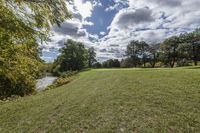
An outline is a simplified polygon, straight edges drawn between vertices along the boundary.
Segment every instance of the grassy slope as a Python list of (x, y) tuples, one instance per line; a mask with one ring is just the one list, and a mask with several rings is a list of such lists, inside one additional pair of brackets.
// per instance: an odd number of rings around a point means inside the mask
[(195, 132), (200, 131), (200, 69), (186, 69), (180, 68), (178, 69), (134, 69), (112, 70), (94, 70), (82, 73), (75, 80), (68, 84), (59, 88), (41, 93), (35, 96), (31, 96), (19, 99), (13, 102), (0, 103), (0, 132), (15, 132), (13, 133), (22, 132), (26, 133), (29, 132), (104, 132), (166, 132)]

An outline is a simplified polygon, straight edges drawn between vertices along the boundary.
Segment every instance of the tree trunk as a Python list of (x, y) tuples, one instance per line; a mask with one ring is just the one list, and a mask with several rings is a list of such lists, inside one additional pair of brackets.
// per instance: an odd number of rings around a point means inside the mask
[(170, 64), (171, 68), (173, 68), (175, 63), (175, 59), (174, 58)]
[(152, 68), (155, 68), (155, 63), (153, 63)]
[(195, 44), (192, 45), (193, 57), (193, 61), (195, 66), (199, 65), (198, 64), (196, 53)]
[(152, 67), (155, 68), (156, 60), (156, 55), (154, 53), (153, 57), (154, 55), (153, 63)]
[(198, 65), (198, 61), (196, 60), (194, 60), (194, 65), (197, 66)]
[(135, 62), (134, 65), (135, 69), (137, 66), (137, 64)]
[(146, 67), (146, 63), (145, 59), (143, 59), (143, 63), (144, 69)]

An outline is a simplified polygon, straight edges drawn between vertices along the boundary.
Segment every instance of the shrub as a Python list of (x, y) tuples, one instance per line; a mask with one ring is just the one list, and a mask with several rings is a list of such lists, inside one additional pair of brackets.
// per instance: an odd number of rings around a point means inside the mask
[(155, 67), (165, 67), (164, 63), (160, 61), (161, 62), (157, 62), (155, 65)]
[(78, 72), (79, 71), (69, 71), (67, 72), (63, 72), (60, 76), (52, 85), (48, 86), (46, 90), (52, 89), (63, 85), (67, 84), (73, 80), (75, 76)]
[(191, 66), (192, 61), (186, 60), (187, 59), (183, 59), (179, 61), (178, 60), (177, 65), (178, 67), (187, 66)]
[(7, 60), (0, 68), (0, 99), (4, 99), (11, 96), (15, 95), (24, 96), (32, 93), (33, 92), (34, 92), (36, 85), (36, 80), (41, 64), (41, 63), (36, 60), (21, 56), (16, 56), (15, 59), (9, 61), (9, 64)]
[(147, 68), (152, 68), (152, 65), (150, 63), (146, 63), (145, 66)]

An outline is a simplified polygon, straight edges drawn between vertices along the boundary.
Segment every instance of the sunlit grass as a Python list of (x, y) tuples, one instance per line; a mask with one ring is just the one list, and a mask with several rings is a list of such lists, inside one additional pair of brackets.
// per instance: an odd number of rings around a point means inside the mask
[(99, 132), (142, 132), (140, 133), (149, 132), (167, 132), (165, 133), (174, 132), (196, 132), (200, 131), (200, 69), (189, 67), (184, 68), (166, 69), (102, 69), (83, 72), (72, 82), (64, 86), (35, 95), (4, 103), (0, 103), (0, 132), (3, 133), (11, 132), (15, 133), (20, 132), (62, 132), (92, 132), (90, 133)]

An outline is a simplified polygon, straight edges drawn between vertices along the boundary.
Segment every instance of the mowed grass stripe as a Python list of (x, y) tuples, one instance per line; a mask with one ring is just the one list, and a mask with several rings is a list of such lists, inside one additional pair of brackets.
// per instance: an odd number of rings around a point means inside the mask
[(22, 98), (17, 100), (4, 103), (0, 103), (0, 132), (67, 132), (149, 132), (196, 132), (200, 131), (200, 69), (195, 69), (180, 68), (176, 69), (114, 69), (94, 70), (80, 73), (72, 82), (64, 86), (35, 95)]

